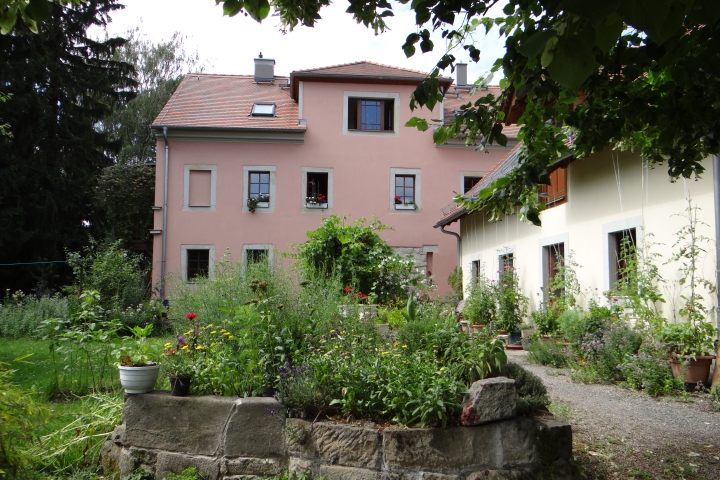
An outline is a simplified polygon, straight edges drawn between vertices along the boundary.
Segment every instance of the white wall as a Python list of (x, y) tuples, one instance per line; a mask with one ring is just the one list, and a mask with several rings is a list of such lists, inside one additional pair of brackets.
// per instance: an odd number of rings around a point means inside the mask
[[(542, 245), (564, 242), (566, 256), (572, 251), (575, 261), (580, 265), (576, 270), (583, 293), (583, 305), (593, 294), (602, 297), (602, 293), (610, 288), (608, 248), (608, 232), (637, 227), (638, 247), (650, 245), (650, 251), (661, 255), (655, 261), (665, 282), (660, 286), (666, 302), (662, 307), (664, 316), (674, 322), (680, 305), (681, 286), (677, 263), (664, 264), (677, 249), (672, 247), (677, 239), (676, 233), (686, 222), (680, 215), (688, 206), (686, 198), (691, 197), (694, 205), (699, 207), (699, 219), (706, 223), (697, 230), (703, 235), (714, 240), (712, 170), (710, 159), (704, 162), (706, 171), (700, 181), (681, 179), (672, 184), (663, 165), (650, 169), (644, 167), (638, 154), (605, 150), (588, 158), (575, 160), (568, 167), (568, 202), (541, 213), (542, 227), (519, 221), (516, 215), (506, 216), (501, 222), (489, 223), (483, 213), (475, 213), (461, 220), (463, 270), (465, 288), (470, 284), (471, 261), (479, 260), (484, 264), (485, 276), (497, 278), (498, 254), (508, 250), (513, 251), (524, 294), (530, 298), (530, 311), (540, 308), (543, 278)], [(700, 266), (702, 277), (715, 281), (714, 243), (705, 243), (706, 254), (702, 255)], [(716, 296), (705, 294), (709, 306), (716, 306)]]

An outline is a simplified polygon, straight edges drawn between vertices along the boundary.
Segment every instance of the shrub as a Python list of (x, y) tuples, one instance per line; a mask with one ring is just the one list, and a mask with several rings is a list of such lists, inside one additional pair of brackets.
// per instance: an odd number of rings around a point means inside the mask
[(456, 297), (461, 297), (463, 292), (463, 273), (461, 268), (457, 267), (449, 274), (447, 281), (449, 286), (454, 290)]
[(570, 352), (563, 346), (559, 345), (553, 341), (547, 341), (535, 340), (529, 346), (529, 352), (527, 358), (529, 362), (543, 365), (547, 365), (559, 368), (565, 367), (568, 365)]
[(477, 282), (473, 283), (470, 287), (464, 308), (462, 312), (463, 318), (475, 324), (488, 324), (495, 319), (497, 309), (496, 304), (496, 289), (492, 282), (489, 281), (482, 275), (477, 278)]
[(0, 306), (0, 337), (17, 339), (25, 337), (35, 339), (42, 338), (43, 332), (39, 328), (42, 322), (50, 318), (65, 317), (68, 313), (68, 300), (58, 294), (51, 296), (42, 296), (38, 297), (26, 295), (20, 290), (11, 295), (8, 290)]
[(596, 332), (585, 337), (581, 347), (588, 367), (593, 369), (602, 380), (613, 382), (625, 380), (620, 366), (625, 362), (627, 357), (637, 354), (642, 343), (642, 335), (625, 324), (611, 324), (601, 328)]
[(517, 414), (524, 414), (543, 409), (550, 404), (550, 400), (547, 394), (547, 390), (541, 379), (536, 375), (515, 363), (509, 362), (499, 370), (499, 376), (503, 376), (515, 380), (515, 384), (517, 396)]
[(681, 382), (673, 377), (670, 365), (670, 359), (668, 349), (647, 335), (637, 355), (628, 356), (619, 367), (626, 382), (630, 387), (642, 390), (652, 396), (668, 395), (681, 387)]
[(318, 276), (329, 278), (337, 274), (344, 286), (351, 286), (356, 291), (373, 295), (372, 302), (389, 303), (400, 301), (408, 296), (410, 288), (420, 286), (424, 276), (415, 270), (414, 261), (397, 256), (393, 250), (377, 233), (389, 228), (375, 218), (367, 226), (364, 217), (348, 226), (344, 224), (345, 217), (331, 216), (323, 219), (322, 225), (317, 229), (307, 233), (308, 239), (304, 244), (294, 246), (299, 251), (292, 256), (299, 260), (299, 265), (306, 277), (313, 278)]
[(8, 364), (0, 362), (0, 475), (10, 478), (17, 478), (28, 466), (28, 459), (18, 450), (21, 445), (34, 439), (34, 433), (36, 429), (36, 423), (40, 423), (47, 413), (44, 409), (35, 404), (32, 398), (11, 382), (13, 371), (8, 369)]
[(540, 335), (553, 335), (559, 332), (559, 311), (552, 308), (543, 308), (540, 310), (536, 311), (531, 314), (533, 321), (537, 328), (537, 333)]
[(529, 299), (521, 293), (517, 272), (515, 268), (506, 265), (500, 273), (500, 277), (497, 288), (497, 313), (495, 321), (495, 327), (499, 329), (503, 329), (509, 332), (516, 331), (526, 318)]

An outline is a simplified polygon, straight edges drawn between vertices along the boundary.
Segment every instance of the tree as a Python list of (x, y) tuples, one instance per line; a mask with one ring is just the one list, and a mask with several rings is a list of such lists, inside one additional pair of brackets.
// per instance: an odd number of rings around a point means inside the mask
[(112, 139), (120, 143), (120, 150), (111, 156), (115, 164), (104, 169), (99, 178), (94, 201), (96, 223), (103, 237), (110, 240), (123, 239), (127, 249), (131, 240), (149, 241), (154, 216), (151, 207), (154, 203), (156, 141), (150, 126), (179, 84), (184, 74), (193, 69), (200, 69), (198, 53), (189, 54), (184, 50), (182, 34), (176, 32), (169, 41), (153, 44), (136, 29), (127, 32), (127, 43), (114, 53), (114, 60), (131, 64), (135, 67), (134, 79), (137, 83), (137, 96), (125, 104), (117, 104), (112, 114), (102, 121), (102, 130), (107, 132)]
[[(98, 41), (86, 37), (86, 29), (92, 25), (106, 26), (110, 12), (122, 7), (114, 0), (89, 0), (70, 9), (53, 3), (49, 19), (38, 26), (39, 34), (17, 32), (0, 36), (0, 82), (5, 92), (13, 95), (5, 102), (0, 103), (0, 118), (9, 124), (13, 137), (0, 136), (0, 176), (4, 181), (0, 198), (0, 263), (55, 261), (64, 259), (64, 249), (79, 250), (95, 227), (92, 209), (93, 192), (100, 169), (111, 164), (110, 155), (118, 150), (119, 143), (97, 128), (100, 121), (111, 112), (115, 104), (125, 102), (133, 96), (132, 66), (112, 59), (112, 55), (125, 41), (119, 37)], [(0, 267), (0, 288), (29, 289), (40, 281), (51, 285), (58, 274), (70, 274), (69, 269), (56, 265), (51, 268), (24, 266)]]
[[(410, 107), (425, 106), (432, 110), (442, 100), (437, 75), (447, 68), (454, 70), (457, 50), (463, 50), (477, 63), (480, 55), (475, 34), (497, 30), (506, 40), (506, 54), (494, 64), (491, 74), (503, 70), (502, 94), (485, 96), (463, 106), (453, 123), (434, 132), (436, 144), (460, 135), (469, 144), (505, 144), (507, 139), (502, 133), (503, 124), (516, 121), (522, 126), (518, 137), (523, 141), (519, 167), (481, 192), (477, 198), (456, 198), (470, 209), (486, 209), (494, 219), (521, 206), (521, 214), (534, 223), (540, 224), (536, 185), (549, 183), (548, 168), (572, 146), (574, 157), (582, 157), (606, 147), (639, 150), (651, 165), (667, 163), (670, 178), (698, 176), (704, 172), (701, 159), (720, 152), (720, 49), (720, 2), (713, 0), (455, 0), (415, 0), (410, 6), (415, 12), (417, 30), (409, 34), (403, 48), (407, 56), (413, 56), (418, 45), (424, 54), (434, 49), (429, 30), (440, 31), (449, 45), (431, 74), (415, 90)], [(311, 26), (320, 19), (319, 10), (329, 2), (320, 0), (299, 3), (292, 0), (216, 0), (230, 16), (244, 12), (259, 21), (269, 16), (271, 5), (277, 12), (285, 29), (293, 29), (299, 24)], [(359, 22), (380, 32), (386, 27), (384, 19), (394, 14), (388, 0), (350, 0), (348, 11)], [(424, 130), (430, 127), (426, 121), (414, 118), (408, 125)], [(504, 4), (503, 15), (492, 19), (490, 7)]]
[(183, 75), (194, 69), (203, 70), (199, 63), (199, 57), (197, 53), (190, 54), (184, 50), (184, 37), (177, 31), (169, 41), (154, 44), (141, 34), (138, 28), (126, 33), (127, 43), (115, 52), (114, 60), (129, 63), (135, 67), (134, 79), (137, 83), (137, 96), (126, 104), (117, 105), (113, 113), (102, 122), (104, 130), (110, 133), (113, 138), (121, 141), (121, 149), (114, 159), (116, 163), (133, 164), (154, 162), (156, 141), (150, 127), (152, 123), (179, 84)]

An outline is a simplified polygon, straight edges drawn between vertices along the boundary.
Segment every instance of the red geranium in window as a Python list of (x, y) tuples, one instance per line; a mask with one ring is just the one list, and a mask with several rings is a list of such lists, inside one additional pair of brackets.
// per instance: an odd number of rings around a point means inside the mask
[(395, 198), (395, 204), (402, 204), (402, 200), (401, 196), (397, 195), (393, 198)]

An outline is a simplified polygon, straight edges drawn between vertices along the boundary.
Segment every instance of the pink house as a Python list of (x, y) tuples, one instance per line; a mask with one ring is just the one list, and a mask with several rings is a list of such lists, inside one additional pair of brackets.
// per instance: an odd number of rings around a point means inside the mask
[(431, 131), (421, 132), (403, 125), (413, 116), (446, 119), (470, 99), (464, 66), (460, 65), (457, 86), (450, 77), (440, 79), (446, 95), (442, 106), (433, 112), (409, 109), (410, 95), (426, 73), (366, 62), (291, 72), (290, 78), (275, 76), (273, 59), (257, 58), (254, 76), (188, 74), (152, 125), (158, 141), (155, 214), (153, 283), (159, 286), (164, 274), (175, 274), (190, 282), (196, 275), (214, 275), (214, 265), (227, 250), (233, 258), (278, 260), (277, 251), (291, 251), (290, 245), (304, 242), (306, 232), (317, 228), (326, 214), (347, 215), (348, 221), (375, 216), (393, 229), (382, 232), (383, 238), (401, 254), (413, 254), (418, 265), (435, 278), (440, 293), (448, 292), (447, 278), (457, 264), (457, 239), (432, 227), (452, 192), (466, 192), (505, 155), (517, 140), (511, 138), (508, 147), (479, 152), (457, 140), (434, 146)]

